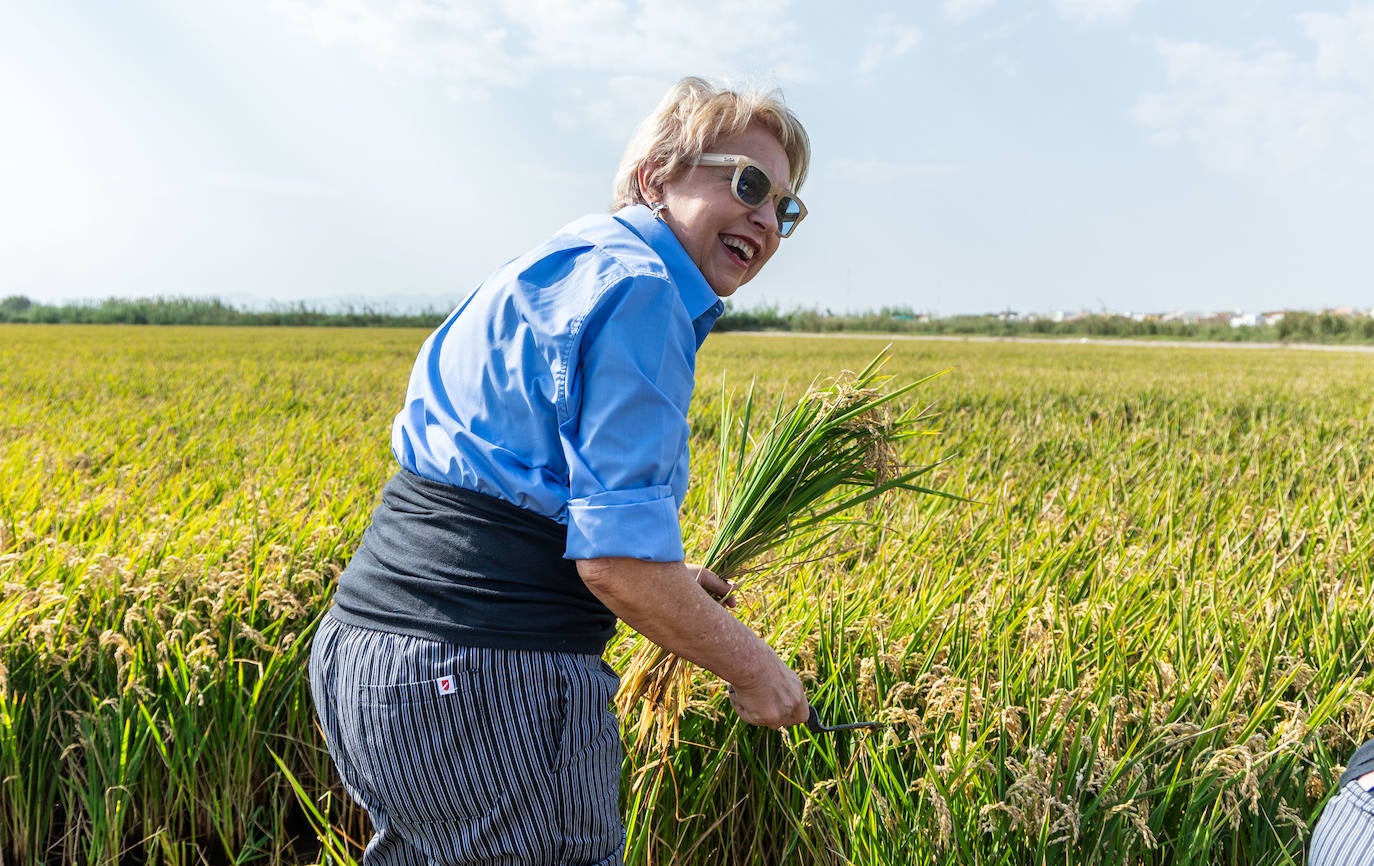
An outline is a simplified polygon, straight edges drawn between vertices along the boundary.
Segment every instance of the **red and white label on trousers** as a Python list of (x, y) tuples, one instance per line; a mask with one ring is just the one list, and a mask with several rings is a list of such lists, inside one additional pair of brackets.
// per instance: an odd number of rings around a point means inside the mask
[(452, 694), (456, 689), (456, 677), (449, 675), (440, 678), (434, 681), (440, 694)]

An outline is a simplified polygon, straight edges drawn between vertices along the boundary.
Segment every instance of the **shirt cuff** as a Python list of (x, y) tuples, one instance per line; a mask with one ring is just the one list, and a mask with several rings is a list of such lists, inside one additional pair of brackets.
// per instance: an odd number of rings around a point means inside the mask
[(682, 561), (684, 557), (676, 502), (668, 485), (658, 485), (645, 488), (604, 492), (568, 501), (567, 548), (565, 557), (571, 559), (587, 559), (603, 557), (627, 557), (656, 562)]

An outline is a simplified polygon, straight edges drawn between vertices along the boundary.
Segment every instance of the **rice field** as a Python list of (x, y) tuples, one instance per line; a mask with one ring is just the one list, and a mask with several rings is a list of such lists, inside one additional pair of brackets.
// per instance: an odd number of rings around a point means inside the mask
[[(719, 682), (697, 676), (675, 748), (629, 750), (624, 789), (630, 864), (887, 864), (982, 863), (1301, 864), (1307, 835), (1350, 750), (1374, 731), (1374, 574), (1373, 355), (1356, 352), (899, 340), (887, 368), (898, 383), (950, 368), (914, 395), (935, 408), (938, 434), (909, 444), (909, 462), (945, 461), (923, 481), (977, 500), (968, 504), (902, 494), (884, 499), (816, 556), (750, 576), (740, 614), (793, 660), (827, 721), (883, 720), (883, 729), (832, 734), (766, 731), (736, 725)], [(311, 633), (392, 469), (387, 434), (423, 331), (0, 326), (0, 863), (308, 864), (357, 856), (366, 823), (335, 786), (307, 696), (305, 665)], [(699, 360), (693, 461), (698, 483), (684, 508), (689, 552), (709, 546), (720, 402), (738, 400), (753, 378), (756, 399), (795, 398), (815, 378), (864, 367), (885, 341), (721, 334), (708, 341)], [(608, 654), (622, 670), (637, 640), (622, 632)]]

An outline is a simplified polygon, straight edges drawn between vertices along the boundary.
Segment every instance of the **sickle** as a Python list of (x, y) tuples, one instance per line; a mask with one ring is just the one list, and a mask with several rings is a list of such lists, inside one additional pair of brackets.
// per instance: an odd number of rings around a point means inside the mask
[(873, 729), (883, 726), (884, 722), (870, 721), (831, 725), (822, 725), (817, 708), (813, 705), (809, 705), (809, 715), (805, 724), (808, 729), (814, 733), (820, 733), (856, 729)]

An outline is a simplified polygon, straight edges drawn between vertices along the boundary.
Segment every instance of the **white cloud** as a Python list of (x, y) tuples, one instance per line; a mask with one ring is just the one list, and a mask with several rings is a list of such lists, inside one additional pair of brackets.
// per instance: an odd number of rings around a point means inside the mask
[(453, 88), (456, 94), (484, 97), (490, 88), (514, 85), (524, 79), (529, 71), (530, 61), (511, 50), (509, 34), (496, 2), (481, 0), (458, 4), (432, 3), (419, 0), (388, 2), (381, 0), (272, 0), (270, 7), (321, 42), (357, 51), (369, 62), (388, 73), (421, 79), (438, 78)]
[(897, 22), (891, 16), (883, 15), (874, 21), (869, 42), (856, 68), (856, 79), (861, 83), (872, 81), (880, 68), (893, 60), (909, 53), (919, 44), (922, 34), (917, 28)]
[(508, 0), (503, 5), (504, 15), (527, 40), (523, 47), (530, 60), (543, 68), (667, 74), (679, 74), (682, 69), (722, 70), (740, 68), (741, 61), (781, 63), (793, 56), (786, 38), (792, 27), (786, 20), (787, 0), (768, 0), (750, 5), (749, 26), (719, 26), (735, 20), (738, 5), (719, 0), (689, 4), (655, 3), (632, 3), (627, 0), (595, 0), (570, 4), (564, 0)]
[(1318, 79), (1324, 82), (1339, 82), (1347, 78), (1369, 91), (1374, 90), (1374, 5), (1352, 6), (1346, 16), (1318, 13), (1299, 16), (1309, 37), (1316, 43), (1317, 50), (1314, 69)]
[(1301, 18), (1316, 48), (1313, 61), (1270, 46), (1246, 53), (1199, 43), (1160, 42), (1158, 49), (1164, 61), (1170, 86), (1166, 91), (1142, 97), (1131, 111), (1135, 121), (1152, 130), (1157, 144), (1194, 146), (1209, 165), (1224, 173), (1260, 183), (1269, 190), (1285, 194), (1350, 196), (1355, 189), (1374, 193), (1374, 35), (1374, 7), (1354, 7), (1345, 15), (1308, 15)]
[(271, 7), (315, 39), (354, 53), (386, 74), (431, 82), (459, 100), (486, 100), (515, 89), (543, 86), (558, 106), (551, 119), (564, 130), (586, 130), (621, 142), (677, 78), (689, 72), (736, 84), (770, 85), (809, 78), (806, 54), (788, 10), (791, 0), (757, 0), (749, 6), (748, 26), (737, 26), (739, 7), (733, 0), (704, 0), (690, 4), (630, 0), (348, 0), (269, 0)]
[(956, 22), (961, 22), (969, 20), (979, 15), (994, 5), (997, 0), (944, 0), (944, 14), (947, 19)]
[(1142, 0), (1055, 0), (1056, 11), (1064, 18), (1082, 23), (1110, 22), (1125, 20)]
[(271, 0), (272, 8), (321, 41), (355, 50), (369, 62), (389, 72), (437, 80), (459, 95), (487, 96), (492, 90), (520, 85), (542, 72), (588, 72), (625, 77), (659, 79), (660, 87), (690, 69), (714, 77), (761, 69), (781, 79), (801, 79), (808, 74), (787, 14), (790, 0), (759, 0), (749, 6), (749, 26), (738, 26), (738, 3), (721, 0), (684, 4), (614, 0), (424, 0)]

